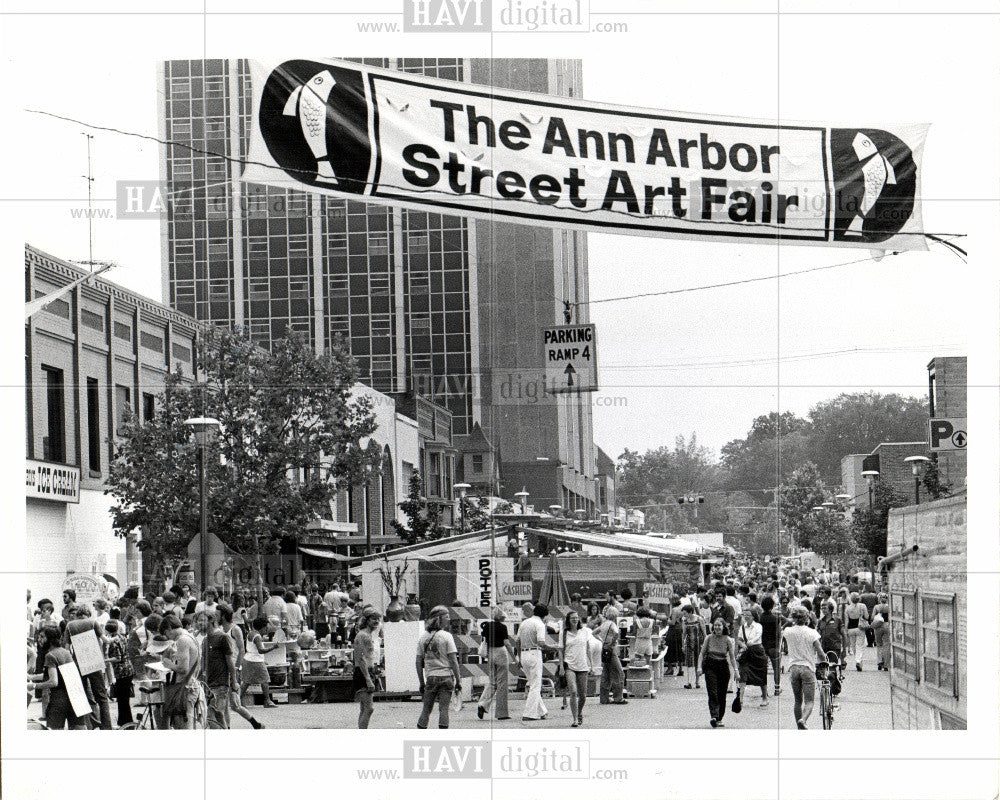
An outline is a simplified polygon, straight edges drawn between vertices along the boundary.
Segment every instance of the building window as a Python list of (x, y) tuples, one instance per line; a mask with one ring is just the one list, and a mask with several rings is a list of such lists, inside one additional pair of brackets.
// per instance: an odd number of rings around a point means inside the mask
[(100, 418), (100, 402), (99, 383), (97, 379), (87, 377), (86, 382), (88, 446), (88, 456), (89, 468), (91, 472), (100, 473), (101, 465)]
[(916, 593), (892, 592), (890, 620), (891, 632), (892, 665), (894, 669), (911, 678), (919, 681), (920, 677), (917, 655), (917, 602)]
[(142, 395), (143, 422), (151, 422), (155, 414), (155, 398), (153, 394), (144, 392)]
[(121, 385), (116, 385), (116, 427), (120, 427), (126, 416), (131, 413), (131, 392), (129, 387)]
[(474, 454), (472, 457), (472, 471), (478, 473), (483, 472), (483, 454)]
[(187, 363), (191, 361), (191, 349), (181, 343), (175, 342), (172, 346), (172, 351), (174, 359)]
[(85, 309), (81, 309), (81, 321), (83, 325), (104, 334), (104, 318), (101, 314)]
[(429, 479), (427, 489), (428, 496), (439, 497), (443, 496), (442, 487), (442, 478), (441, 453), (429, 453)]
[(143, 347), (156, 352), (163, 354), (164, 343), (162, 338), (146, 331), (142, 331), (140, 337), (140, 341)]
[(956, 604), (954, 596), (943, 598), (921, 595), (921, 648), (923, 679), (925, 683), (958, 697), (958, 649), (956, 645)]
[(130, 324), (117, 321), (114, 324), (114, 333), (115, 337), (128, 342), (132, 342), (132, 329)]
[(57, 462), (65, 462), (66, 458), (65, 439), (65, 414), (64, 375), (63, 370), (42, 365), (42, 369), (46, 376), (47, 415), (47, 434), (43, 439), (43, 458), (48, 461)]

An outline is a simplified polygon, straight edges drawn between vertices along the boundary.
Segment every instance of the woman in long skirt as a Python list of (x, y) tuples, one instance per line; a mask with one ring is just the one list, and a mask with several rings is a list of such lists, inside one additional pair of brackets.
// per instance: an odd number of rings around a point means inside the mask
[(743, 612), (741, 623), (736, 633), (736, 642), (739, 653), (738, 657), (739, 671), (739, 688), (737, 697), (742, 705), (743, 691), (748, 684), (761, 687), (761, 708), (766, 707), (769, 703), (767, 691), (767, 676), (768, 658), (762, 644), (762, 625), (755, 619), (753, 610), (749, 608)]
[(694, 688), (700, 688), (700, 676), (697, 670), (701, 652), (701, 645), (707, 634), (705, 622), (695, 610), (693, 605), (688, 604), (683, 607), (683, 620), (682, 624), (684, 667), (688, 672), (689, 682), (684, 685), (684, 689), (692, 689), (690, 675), (694, 675)]
[(674, 597), (672, 601), (673, 606), (670, 615), (670, 621), (666, 636), (666, 652), (664, 658), (664, 666), (670, 670), (670, 674), (683, 675), (684, 660), (683, 619), (679, 598)]

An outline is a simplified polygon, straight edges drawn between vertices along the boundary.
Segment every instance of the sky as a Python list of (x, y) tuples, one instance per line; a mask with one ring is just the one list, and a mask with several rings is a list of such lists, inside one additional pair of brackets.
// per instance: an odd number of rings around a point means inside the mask
[[(977, 254), (996, 219), (995, 188), (986, 177), (996, 174), (996, 148), (975, 148), (976, 170), (968, 169), (968, 131), (997, 128), (997, 104), (973, 104), (951, 89), (964, 77), (962, 64), (930, 59), (910, 61), (903, 80), (869, 82), (864, 75), (892, 74), (899, 57), (893, 48), (871, 49), (837, 16), (824, 20), (824, 31), (838, 37), (838, 57), (825, 63), (816, 56), (817, 21), (807, 16), (783, 22), (779, 39), (772, 19), (710, 17), (714, 47), (707, 51), (704, 37), (673, 31), (686, 17), (664, 30), (663, 47), (577, 49), (563, 40), (551, 55), (583, 56), (584, 98), (643, 107), (761, 119), (806, 120), (846, 125), (931, 122), (922, 171), (924, 230), (969, 235), (962, 245), (973, 253), (967, 265), (939, 245), (874, 262), (864, 250), (765, 244), (718, 244), (589, 233), (590, 296), (592, 301), (830, 266), (823, 271), (733, 287), (590, 305), (590, 317), (598, 327), (600, 391), (593, 396), (595, 441), (614, 458), (625, 448), (644, 450), (693, 434), (716, 454), (727, 441), (746, 435), (755, 416), (781, 409), (805, 416), (813, 405), (843, 392), (876, 391), (926, 396), (926, 364), (934, 356), (967, 353), (971, 322), (965, 286), (983, 262)], [(157, 135), (156, 58), (197, 56), (182, 39), (173, 49), (161, 44), (148, 52), (90, 52), (67, 72), (63, 63), (20, 53), (33, 78), (15, 87), (19, 109), (33, 108), (150, 136)], [(62, 258), (87, 258), (89, 226), (80, 213), (86, 206), (87, 141), (79, 125), (20, 111), (21, 151), (32, 165), (31, 180), (21, 184), (23, 240)], [(96, 219), (93, 225), (94, 257), (121, 264), (106, 277), (159, 300), (161, 293), (159, 221)], [(94, 208), (113, 209), (116, 181), (158, 179), (158, 144), (105, 131), (91, 131)], [(967, 23), (963, 34), (971, 47), (991, 47), (993, 28)], [(906, 19), (909, 37), (932, 36), (932, 20)], [(364, 54), (386, 55), (384, 44)]]

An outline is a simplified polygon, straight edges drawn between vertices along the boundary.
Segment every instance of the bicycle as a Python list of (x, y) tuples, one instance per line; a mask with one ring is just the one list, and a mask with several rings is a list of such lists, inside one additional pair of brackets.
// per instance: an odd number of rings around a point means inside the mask
[(829, 679), (829, 674), (830, 664), (826, 661), (817, 663), (816, 668), (816, 675), (818, 687), (819, 699), (819, 710), (823, 729), (828, 730), (832, 729), (834, 720), (833, 711), (833, 700), (831, 683)]
[[(159, 708), (163, 706), (162, 693), (163, 683), (156, 683), (150, 686), (138, 686), (140, 697), (139, 705), (142, 709), (135, 721), (121, 726), (121, 730), (157, 730), (156, 716)], [(159, 697), (153, 697), (158, 693)]]

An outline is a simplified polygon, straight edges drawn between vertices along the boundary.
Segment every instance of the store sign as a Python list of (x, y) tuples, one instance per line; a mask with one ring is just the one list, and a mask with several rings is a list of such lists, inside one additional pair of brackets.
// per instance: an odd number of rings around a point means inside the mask
[(647, 603), (669, 604), (673, 593), (673, 588), (672, 584), (656, 583), (643, 583), (643, 592), (646, 599)]
[(590, 392), (598, 390), (596, 350), (596, 333), (594, 324), (582, 324), (578, 325), (564, 325), (545, 328), (542, 333), (542, 343), (547, 391), (554, 393), (571, 393)]
[(243, 180), (388, 205), (555, 227), (701, 240), (792, 243), (897, 250), (925, 248), (919, 201), (921, 158), (927, 125), (898, 125), (887, 129), (796, 124), (618, 106), (435, 79), (335, 60), (301, 59), (251, 63), (253, 95), (251, 145)]
[(952, 419), (938, 418), (930, 420), (930, 450), (934, 452), (947, 451), (965, 451), (967, 447), (967, 419), (951, 418)]
[(76, 467), (39, 461), (26, 460), (26, 497), (68, 503), (80, 503), (80, 469)]
[(517, 602), (530, 601), (532, 598), (532, 582), (528, 581), (522, 582), (504, 582), (500, 584), (499, 589), (501, 602)]
[(477, 595), (479, 608), (487, 608), (493, 605), (494, 601), (494, 587), (495, 583), (493, 558), (488, 555), (478, 557), (477, 561), (478, 571), (478, 591)]

